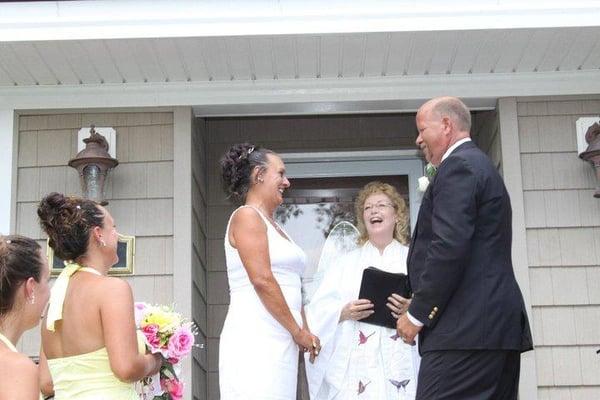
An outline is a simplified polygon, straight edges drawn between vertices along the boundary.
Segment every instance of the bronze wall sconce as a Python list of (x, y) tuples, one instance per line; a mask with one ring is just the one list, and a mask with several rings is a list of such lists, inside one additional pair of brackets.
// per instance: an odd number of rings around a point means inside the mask
[(84, 197), (104, 205), (108, 203), (104, 200), (104, 187), (109, 171), (118, 165), (118, 160), (111, 157), (108, 152), (109, 145), (105, 137), (95, 131), (95, 126), (91, 125), (90, 136), (84, 140), (86, 147), (76, 155), (76, 157), (70, 160), (68, 165), (74, 168), (79, 172), (82, 189)]
[[(585, 138), (588, 144), (587, 149), (579, 155), (580, 158), (591, 163), (595, 169), (597, 178), (600, 183), (600, 124), (596, 122), (589, 127), (585, 135)], [(594, 194), (594, 198), (600, 198), (600, 187), (597, 188)]]

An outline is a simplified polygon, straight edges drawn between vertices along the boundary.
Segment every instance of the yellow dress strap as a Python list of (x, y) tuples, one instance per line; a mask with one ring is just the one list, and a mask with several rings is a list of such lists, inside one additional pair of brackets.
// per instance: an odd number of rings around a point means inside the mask
[(0, 332), (0, 342), (3, 342), (9, 349), (10, 350), (14, 352), (18, 352), (16, 348), (12, 342), (2, 334)]
[(59, 275), (52, 288), (49, 303), (47, 315), (46, 328), (50, 331), (55, 332), (55, 322), (61, 320), (62, 318), (63, 305), (70, 277), (82, 267), (80, 264), (65, 262), (65, 266)]

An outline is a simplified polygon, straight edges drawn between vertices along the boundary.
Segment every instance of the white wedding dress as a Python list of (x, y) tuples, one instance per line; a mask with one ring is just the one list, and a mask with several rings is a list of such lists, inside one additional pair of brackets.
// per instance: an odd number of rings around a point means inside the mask
[[(220, 338), (219, 361), (220, 400), (296, 400), (296, 393), (299, 350), (288, 331), (276, 321), (263, 305), (248, 277), (237, 250), (228, 241), (230, 218), (225, 235), (225, 250), (228, 279), (230, 290), (230, 304)], [(283, 237), (258, 209), (254, 208), (266, 223), (271, 266), (272, 272), (298, 325), (302, 326), (301, 312), (302, 308), (301, 279), (305, 266), (305, 253), (293, 242)]]

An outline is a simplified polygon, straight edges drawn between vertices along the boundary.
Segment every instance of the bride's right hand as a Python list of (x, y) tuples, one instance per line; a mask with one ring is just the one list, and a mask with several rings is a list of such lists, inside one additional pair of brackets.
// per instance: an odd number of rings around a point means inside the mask
[(365, 318), (374, 313), (373, 309), (374, 305), (370, 300), (366, 299), (359, 299), (351, 301), (344, 306), (341, 312), (339, 322), (347, 320), (353, 320), (358, 321)]
[(319, 338), (304, 327), (298, 330), (293, 336), (294, 341), (302, 352), (310, 352), (310, 362), (313, 363), (315, 359), (318, 355), (321, 349), (320, 342)]

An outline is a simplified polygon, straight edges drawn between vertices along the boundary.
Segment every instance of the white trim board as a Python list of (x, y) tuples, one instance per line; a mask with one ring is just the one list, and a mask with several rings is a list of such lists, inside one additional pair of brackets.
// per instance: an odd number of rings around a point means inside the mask
[(598, 2), (591, 0), (574, 0), (570, 2), (555, 0), (531, 0), (526, 2), (513, 0), (479, 0), (475, 7), (472, 1), (464, 0), (447, 1), (433, 0), (422, 2), (403, 0), (330, 0), (326, 2), (318, 0), (234, 0), (229, 2), (172, 0), (130, 1), (88, 1), (17, 3), (3, 3), (0, 18), (0, 41), (31, 41), (91, 39), (264, 35), (294, 34), (419, 31), (573, 27), (598, 25), (599, 11)]
[(498, 97), (579, 95), (600, 93), (600, 70), (570, 72), (538, 72), (534, 73), (445, 75), (328, 79), (296, 79), (261, 82), (256, 81), (200, 82), (57, 86), (8, 87), (0, 89), (0, 107), (21, 110), (46, 109), (179, 106), (193, 106), (195, 116), (239, 115), (262, 114), (320, 113), (318, 114), (353, 112), (413, 112), (427, 99), (442, 95), (452, 95), (463, 98), (471, 109), (493, 109)]
[(12, 232), (11, 219), (11, 215), (13, 211), (13, 197), (15, 197), (15, 193), (13, 193), (13, 183), (16, 172), (16, 158), (14, 154), (16, 148), (14, 127), (15, 129), (15, 117), (14, 110), (10, 109), (2, 109), (0, 112), (0, 204), (0, 234), (8, 234)]

